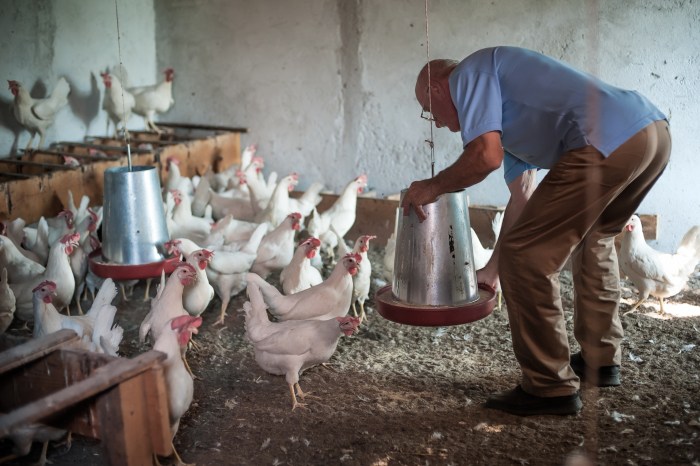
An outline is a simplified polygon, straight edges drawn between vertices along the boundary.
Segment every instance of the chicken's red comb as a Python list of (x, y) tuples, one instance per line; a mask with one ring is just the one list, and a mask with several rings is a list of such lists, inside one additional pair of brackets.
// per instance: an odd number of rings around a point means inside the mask
[(289, 213), (289, 217), (293, 219), (298, 221), (299, 220), (302, 218), (301, 214), (298, 212), (294, 212), (290, 214)]
[(291, 176), (293, 180), (298, 181), (299, 177), (299, 175), (295, 172), (291, 173), (290, 176)]
[(172, 74), (174, 73), (174, 69), (170, 67), (168, 69), (167, 67), (164, 71), (165, 74)]
[(202, 249), (197, 252), (201, 252), (206, 258), (211, 258), (214, 256), (214, 252), (210, 250), (206, 249)]
[(19, 82), (14, 80), (8, 80), (9, 89), (11, 89), (19, 86)]
[(57, 287), (55, 282), (48, 280), (44, 280), (46, 281), (43, 281), (32, 290), (32, 292), (36, 292), (38, 290), (43, 287), (47, 287), (50, 291), (55, 291)]
[(366, 184), (368, 180), (368, 178), (366, 174), (360, 174), (355, 180), (355, 181), (364, 183)]

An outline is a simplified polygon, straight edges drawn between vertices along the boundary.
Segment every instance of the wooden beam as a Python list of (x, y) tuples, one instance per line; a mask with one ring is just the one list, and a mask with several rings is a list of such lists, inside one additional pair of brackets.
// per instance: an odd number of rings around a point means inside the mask
[(46, 336), (45, 338), (39, 339), (31, 339), (25, 343), (0, 353), (0, 375), (4, 374), (14, 369), (44, 356), (79, 339), (75, 331), (64, 329)]
[(41, 420), (57, 413), (129, 379), (163, 361), (166, 357), (164, 353), (154, 350), (142, 354), (133, 359), (119, 358), (108, 364), (98, 369), (88, 378), (62, 389), (50, 396), (44, 397), (33, 402), (20, 407), (6, 414), (0, 416), (0, 438), (7, 436), (16, 427)]
[[(380, 199), (368, 197), (358, 196), (356, 210), (357, 214), (355, 222), (344, 238), (349, 241), (354, 241), (359, 235), (370, 234), (378, 236), (374, 244), (381, 247), (385, 246), (389, 236), (393, 233), (396, 215), (396, 210), (399, 206), (399, 201), (395, 199)], [(473, 205), (469, 207), (470, 225), (478, 235), (484, 247), (492, 248), (495, 240), (491, 223), (497, 213), (505, 209), (501, 206)], [(648, 215), (641, 214), (644, 236), (648, 240), (657, 240), (657, 216), (652, 214)], [(322, 200), (317, 207), (318, 212), (322, 212), (330, 208), (339, 196), (334, 194), (322, 194)], [(296, 191), (291, 193), (291, 197), (299, 197), (304, 193)]]

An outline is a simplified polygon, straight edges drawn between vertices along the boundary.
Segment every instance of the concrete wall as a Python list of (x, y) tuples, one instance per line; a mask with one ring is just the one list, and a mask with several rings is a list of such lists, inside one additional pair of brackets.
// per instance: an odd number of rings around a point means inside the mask
[[(17, 149), (24, 149), (29, 139), (29, 134), (18, 126), (13, 116), (12, 105), (13, 98), (6, 86), (6, 80), (17, 80), (30, 90), (32, 96), (38, 98), (48, 96), (59, 77), (64, 76), (71, 86), (69, 105), (58, 114), (54, 125), (47, 133), (46, 145), (55, 140), (81, 140), (87, 135), (103, 135), (106, 127), (106, 114), (101, 110), (104, 88), (99, 72), (119, 64), (117, 38), (117, 29), (114, 0), (64, 0), (56, 1), (34, 0), (4, 0), (0, 17), (0, 55), (2, 87), (0, 94), (0, 157), (16, 153)], [(152, 1), (130, 0), (118, 0), (122, 61), (133, 84), (153, 84), (159, 77), (156, 69), (155, 21)], [(128, 126), (142, 128), (142, 122), (134, 116)], [(38, 144), (38, 135), (33, 144)]]
[[(359, 173), (368, 172), (370, 187), (382, 195), (398, 192), (415, 179), (430, 176), (429, 152), (424, 141), (429, 135), (429, 125), (420, 117), (413, 93), (415, 75), (426, 59), (424, 4), (423, 0), (119, 0), (122, 34), (122, 53), (133, 84), (148, 84), (160, 79), (158, 71), (168, 66), (175, 68), (174, 107), (161, 119), (249, 127), (243, 143), (257, 143), (270, 168), (282, 174), (298, 170), (303, 188), (319, 178), (334, 192)], [(687, 0), (584, 0), (492, 0), (488, 2), (456, 0), (430, 0), (430, 57), (462, 58), (478, 48), (502, 44), (517, 45), (541, 51), (595, 74), (615, 85), (640, 91), (671, 116), (674, 146), (671, 164), (639, 211), (660, 214), (660, 248), (672, 249), (690, 224), (700, 223), (700, 203), (695, 185), (700, 171), (694, 162), (700, 117), (700, 2)], [(22, 80), (40, 95), (65, 73), (74, 85), (71, 108), (64, 110), (50, 137), (54, 139), (80, 139), (86, 134), (104, 133), (105, 116), (98, 107), (97, 93), (102, 91), (98, 70), (117, 62), (114, 1), (62, 0), (58, 2), (5, 0), (0, 25), (8, 33), (0, 35), (0, 60), (5, 78)], [(469, 191), (474, 204), (505, 204), (508, 195), (500, 171)], [(434, 132), (437, 171), (450, 164), (462, 150), (459, 136), (443, 129)], [(16, 144), (16, 126), (9, 110), (10, 92), (0, 92), (0, 155)], [(141, 120), (132, 120), (130, 127), (141, 127)], [(23, 132), (19, 143), (22, 148), (28, 138)]]

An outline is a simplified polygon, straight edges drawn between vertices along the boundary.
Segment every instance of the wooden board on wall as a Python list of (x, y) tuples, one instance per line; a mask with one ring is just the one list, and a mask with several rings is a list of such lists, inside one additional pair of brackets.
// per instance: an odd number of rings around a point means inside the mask
[[(41, 216), (53, 216), (59, 213), (67, 203), (68, 191), (72, 191), (76, 204), (83, 195), (89, 196), (93, 205), (102, 205), (104, 182), (104, 171), (111, 167), (129, 165), (125, 156), (115, 160), (98, 161), (83, 165), (75, 169), (54, 171), (24, 179), (6, 181), (0, 184), (1, 197), (0, 202), (0, 220), (11, 220), (21, 217), (29, 224), (38, 221)], [(165, 160), (169, 157), (174, 157), (181, 161), (180, 170), (183, 176), (202, 175), (210, 166), (217, 172), (240, 162), (240, 133), (226, 133), (214, 137), (178, 144), (170, 145), (158, 151), (132, 154), (132, 165), (159, 166), (162, 183), (167, 175), (165, 168)]]
[[(345, 236), (346, 241), (354, 241), (358, 236), (367, 234), (378, 236), (374, 244), (380, 247), (384, 247), (389, 237), (393, 233), (397, 209), (400, 203), (396, 200), (380, 199), (360, 196), (357, 200), (357, 214), (355, 224)], [(495, 240), (492, 228), (492, 222), (497, 213), (503, 211), (505, 207), (482, 205), (484, 206), (474, 205), (469, 208), (470, 225), (476, 232), (484, 247), (492, 248)], [(657, 215), (639, 215), (642, 221), (645, 238), (649, 240), (657, 240)], [(322, 212), (330, 208), (339, 196), (328, 194), (322, 194), (323, 199), (317, 207), (318, 212)], [(294, 192), (294, 197), (303, 193)]]

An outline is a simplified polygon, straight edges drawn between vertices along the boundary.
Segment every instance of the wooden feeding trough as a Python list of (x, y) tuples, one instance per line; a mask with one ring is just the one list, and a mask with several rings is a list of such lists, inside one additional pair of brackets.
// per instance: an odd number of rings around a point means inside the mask
[(77, 334), (70, 330), (62, 330), (40, 339), (33, 339), (0, 353), (0, 414), (0, 438), (8, 437), (16, 428), (39, 423), (66, 430), (79, 435), (101, 440), (107, 465), (150, 465), (154, 454), (169, 456), (172, 452), (167, 393), (161, 362), (167, 357), (159, 351), (149, 351), (132, 359), (118, 358), (71, 348), (71, 344), (78, 340)]
[[(71, 190), (76, 200), (87, 194), (94, 205), (102, 204), (104, 181), (103, 173), (107, 168), (127, 165), (127, 150), (123, 140), (91, 137), (82, 142), (62, 142), (53, 144), (49, 150), (29, 151), (20, 158), (0, 159), (0, 220), (22, 218), (29, 224), (38, 221), (41, 216), (53, 216), (59, 213), (67, 202), (68, 191)], [(203, 175), (208, 169), (219, 172), (240, 161), (240, 135), (247, 130), (242, 128), (212, 127), (172, 123), (175, 127), (166, 134), (144, 133), (141, 142), (135, 137), (131, 141), (132, 165), (150, 165), (158, 167), (162, 183), (167, 175), (165, 160), (175, 158), (180, 161), (179, 168), (183, 176)], [(64, 164), (64, 154), (78, 159), (80, 166), (72, 167)], [(185, 139), (186, 135), (195, 133), (202, 135), (201, 139)], [(139, 146), (143, 142), (151, 146)], [(164, 139), (164, 144), (156, 143)]]

